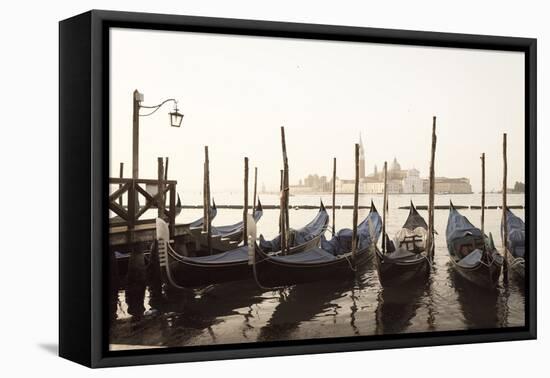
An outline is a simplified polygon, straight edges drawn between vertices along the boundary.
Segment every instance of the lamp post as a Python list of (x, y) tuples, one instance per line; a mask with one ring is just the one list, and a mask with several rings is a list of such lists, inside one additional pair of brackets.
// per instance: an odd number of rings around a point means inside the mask
[[(133, 125), (132, 148), (132, 179), (139, 179), (139, 117), (143, 117), (150, 116), (158, 110), (165, 104), (169, 102), (174, 102), (174, 110), (169, 112), (170, 120), (171, 127), (180, 127), (182, 122), (183, 116), (178, 109), (176, 100), (171, 98), (164, 101), (157, 105), (151, 106), (146, 106), (141, 104), (144, 100), (144, 95), (137, 90), (133, 91)], [(140, 108), (151, 109), (150, 113), (144, 114), (140, 114)]]

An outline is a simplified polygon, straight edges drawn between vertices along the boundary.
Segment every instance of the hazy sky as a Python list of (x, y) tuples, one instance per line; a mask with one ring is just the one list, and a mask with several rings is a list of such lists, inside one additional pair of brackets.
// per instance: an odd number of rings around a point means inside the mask
[(111, 170), (117, 176), (119, 162), (124, 162), (126, 177), (131, 175), (132, 93), (135, 88), (145, 95), (144, 105), (153, 105), (172, 97), (178, 99), (184, 118), (182, 128), (170, 128), (168, 113), (173, 106), (167, 105), (152, 116), (140, 118), (140, 177), (156, 178), (158, 156), (170, 156), (169, 177), (178, 180), (179, 191), (202, 189), (204, 145), (209, 145), (212, 191), (242, 188), (244, 156), (249, 156), (251, 170), (258, 165), (259, 187), (264, 183), (269, 190), (278, 187), (281, 163), (280, 126), (285, 125), (291, 184), (311, 173), (330, 176), (332, 171), (332, 158), (337, 157), (339, 178), (352, 178), (354, 170), (354, 144), (361, 132), (365, 146), (367, 173), (396, 157), (404, 169), (416, 167), (424, 178), (428, 172), (432, 117), (436, 114), (438, 139), (436, 158), (436, 176), (469, 177), (476, 192), (481, 189), (480, 154), (486, 152), (487, 190), (500, 189), (502, 177), (502, 132), (508, 132), (509, 186), (524, 179), (524, 58), (523, 53), (274, 38), (113, 29), (111, 35)]

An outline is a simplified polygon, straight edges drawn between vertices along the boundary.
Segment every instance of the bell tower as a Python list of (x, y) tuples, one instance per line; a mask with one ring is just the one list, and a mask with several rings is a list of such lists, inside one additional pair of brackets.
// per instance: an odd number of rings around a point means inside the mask
[(366, 172), (365, 165), (365, 153), (361, 135), (361, 133), (360, 132), (359, 139), (359, 177), (362, 179), (366, 178), (365, 177), (365, 170)]

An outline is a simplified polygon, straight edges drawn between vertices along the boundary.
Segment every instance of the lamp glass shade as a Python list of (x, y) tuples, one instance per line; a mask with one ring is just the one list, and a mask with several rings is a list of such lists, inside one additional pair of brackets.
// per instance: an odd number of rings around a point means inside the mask
[(183, 119), (183, 114), (179, 113), (178, 109), (173, 112), (171, 112), (169, 113), (170, 117), (170, 122), (172, 127), (180, 127)]

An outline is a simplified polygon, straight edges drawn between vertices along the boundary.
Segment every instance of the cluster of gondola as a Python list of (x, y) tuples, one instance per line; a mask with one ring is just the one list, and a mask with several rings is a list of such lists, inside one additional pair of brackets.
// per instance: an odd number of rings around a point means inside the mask
[[(283, 130), (283, 156), (284, 168), (281, 172), (281, 197), (280, 234), (272, 240), (267, 240), (261, 235), (257, 236), (257, 223), (262, 215), (259, 200), (254, 215), (248, 215), (246, 205), (242, 221), (232, 226), (213, 228), (207, 233), (209, 238), (220, 233), (238, 243), (234, 248), (222, 251), (209, 251), (192, 257), (175, 249), (172, 244), (168, 225), (163, 219), (157, 219), (157, 249), (162, 281), (165, 286), (174, 289), (192, 289), (234, 281), (253, 279), (262, 288), (277, 288), (326, 280), (342, 280), (355, 277), (374, 261), (382, 287), (402, 287), (414, 282), (426, 282), (434, 264), (435, 241), (434, 216), (434, 166), (436, 139), (434, 118), (430, 167), (430, 184), (428, 202), (428, 222), (421, 216), (411, 201), (409, 214), (402, 227), (391, 240), (386, 231), (387, 192), (385, 183), (382, 217), (371, 201), (370, 211), (362, 221), (358, 221), (358, 145), (355, 146), (356, 168), (353, 223), (352, 228), (335, 229), (333, 212), (333, 227), (329, 227), (329, 215), (322, 201), (315, 217), (302, 228), (293, 230), (288, 227), (288, 164)], [(519, 281), (524, 279), (525, 251), (525, 227), (523, 221), (503, 205), (502, 235), (504, 248), (504, 256), (496, 249), (492, 234), (486, 235), (483, 227), (485, 203), (483, 193), (481, 228), (477, 228), (451, 204), (446, 231), (446, 239), (450, 263), (460, 278), (483, 288), (493, 289), (498, 286), (503, 264)], [(204, 218), (193, 223), (196, 228), (202, 228), (205, 223)], [(324, 237), (328, 230), (331, 234), (331, 238)], [(484, 194), (484, 163), (483, 159), (483, 190)], [(208, 224), (215, 215), (210, 213)], [(387, 163), (383, 171), (387, 177)]]

